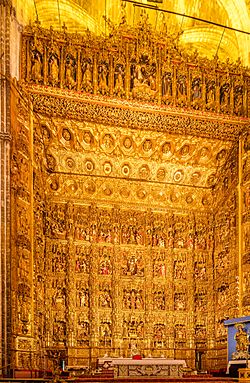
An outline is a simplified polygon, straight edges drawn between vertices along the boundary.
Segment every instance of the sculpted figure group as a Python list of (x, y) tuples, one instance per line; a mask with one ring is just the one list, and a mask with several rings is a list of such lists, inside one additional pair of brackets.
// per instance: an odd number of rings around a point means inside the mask
[(139, 43), (136, 39), (130, 41), (128, 51), (125, 44), (122, 40), (118, 51), (104, 57), (102, 42), (96, 51), (96, 55), (88, 52), (83, 42), (82, 50), (73, 45), (72, 53), (67, 52), (67, 47), (60, 45), (51, 47), (46, 54), (32, 42), (30, 46), (30, 54), (25, 58), (29, 61), (27, 77), (34, 84), (46, 85), (84, 92), (119, 98), (134, 99), (145, 102), (150, 102), (191, 108), (241, 116), (245, 114), (244, 98), (245, 90), (244, 69), (240, 67), (237, 73), (231, 69), (229, 62), (227, 69), (217, 70), (221, 64), (215, 60), (203, 68), (197, 64), (197, 57), (191, 56), (186, 60), (175, 59), (174, 52), (172, 57), (168, 53), (165, 57), (160, 53), (155, 53), (151, 56), (153, 47), (142, 35), (142, 39)]

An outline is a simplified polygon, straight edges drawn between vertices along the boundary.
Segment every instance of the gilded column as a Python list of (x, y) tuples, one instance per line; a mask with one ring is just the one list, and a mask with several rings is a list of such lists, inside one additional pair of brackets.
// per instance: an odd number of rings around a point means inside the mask
[(239, 174), (238, 185), (238, 263), (239, 267), (238, 276), (239, 306), (239, 315), (249, 315), (250, 303), (250, 264), (249, 266), (250, 242), (249, 240), (250, 236), (250, 183), (249, 177), (250, 165), (250, 132), (246, 131), (243, 136), (241, 136), (239, 141), (238, 170)]
[(70, 349), (75, 346), (74, 342), (76, 334), (75, 333), (75, 324), (74, 326), (75, 321), (74, 314), (76, 305), (75, 282), (75, 271), (74, 248), (73, 238), (74, 232), (74, 208), (73, 204), (69, 202), (67, 205), (66, 215), (67, 219), (66, 221), (67, 229), (68, 250), (67, 271), (66, 282), (67, 280), (67, 339), (68, 355), (71, 356)]
[(121, 254), (119, 245), (120, 241), (119, 234), (119, 209), (114, 207), (113, 212), (113, 230), (114, 232), (113, 237), (114, 251), (113, 255), (112, 274), (112, 330), (113, 328), (112, 335), (112, 345), (115, 350), (115, 354), (118, 356), (122, 356), (122, 329), (123, 331), (122, 324), (122, 304), (119, 279), (121, 279), (120, 272), (120, 254)]
[(243, 182), (242, 175), (242, 138), (241, 136), (239, 140), (238, 155), (238, 264), (239, 270), (238, 275), (239, 281), (238, 279), (239, 285), (239, 316), (243, 315), (242, 314), (242, 297), (243, 293), (242, 274), (242, 238), (243, 240), (242, 231), (242, 201), (243, 203), (242, 194), (242, 180)]
[(145, 322), (144, 343), (144, 347), (146, 351), (146, 355), (151, 353), (152, 345), (151, 341), (153, 337), (153, 323), (155, 318), (153, 318), (153, 296), (152, 292), (153, 280), (153, 275), (152, 268), (153, 270), (152, 259), (152, 247), (150, 246), (144, 254), (145, 254), (145, 283), (144, 287), (145, 295)]
[[(188, 364), (193, 368), (192, 362), (194, 359), (194, 350), (195, 344), (194, 340), (195, 330), (195, 325), (196, 327), (194, 312), (195, 312), (194, 303), (194, 294), (195, 288), (193, 278), (194, 256), (194, 235), (195, 219), (194, 214), (190, 215), (189, 227), (187, 230), (187, 238), (189, 238), (187, 251), (186, 256), (186, 265), (187, 275), (186, 273), (187, 283), (186, 287), (187, 289), (187, 303), (186, 310), (188, 311), (187, 330), (186, 339), (187, 343), (186, 344), (188, 349), (190, 349), (186, 351), (186, 359), (188, 360)], [(190, 97), (187, 98), (190, 100)], [(191, 79), (190, 82), (191, 85)], [(188, 87), (191, 88), (191, 86)]]
[(206, 359), (205, 361), (206, 365), (201, 366), (205, 369), (211, 367), (213, 362), (212, 357), (213, 359), (213, 351), (216, 346), (215, 337), (215, 324), (216, 318), (215, 313), (216, 305), (215, 282), (214, 284), (215, 276), (214, 257), (215, 245), (214, 241), (215, 231), (215, 223), (214, 214), (210, 213), (209, 237), (210, 239), (209, 243), (210, 245), (207, 256), (208, 258), (207, 266), (208, 272), (207, 279), (208, 277), (207, 300), (206, 312), (207, 318), (207, 348)]
[(77, 74), (76, 78), (77, 82), (77, 90), (79, 91), (81, 88), (82, 75), (81, 68), (81, 51), (79, 48), (77, 51)]
[(60, 52), (60, 73), (59, 71), (60, 75), (60, 87), (61, 89), (64, 85), (64, 73), (65, 57), (65, 48), (66, 47), (62, 46)]
[(162, 80), (161, 82), (162, 76), (162, 53), (161, 49), (157, 49), (157, 57), (158, 55), (157, 66), (156, 83), (156, 88), (158, 96), (157, 99), (159, 105), (161, 105), (162, 95)]
[[(98, 266), (99, 250), (97, 242), (96, 244), (97, 236), (96, 232), (93, 236), (92, 250), (90, 259), (89, 280), (89, 315), (90, 331), (89, 354), (89, 365), (91, 369), (94, 365), (95, 367), (96, 358), (98, 354), (99, 336), (98, 337), (99, 332), (98, 323), (99, 323), (98, 312)], [(97, 228), (97, 215), (96, 208), (93, 204), (90, 210), (90, 215), (92, 218), (92, 226)]]
[(130, 74), (130, 70), (129, 53), (129, 46), (127, 41), (126, 40), (125, 47), (126, 62), (125, 79), (125, 91), (127, 100), (129, 98), (130, 86), (130, 79), (131, 81)]
[(114, 246), (114, 257), (113, 261), (112, 280), (112, 291), (113, 305), (112, 314), (113, 338), (112, 336), (113, 347), (117, 356), (121, 356), (122, 338), (122, 303), (121, 296), (119, 278), (120, 280), (120, 265), (119, 261), (120, 257), (120, 251), (119, 246)]
[(98, 84), (98, 80), (97, 63), (97, 55), (95, 51), (93, 58), (93, 92), (95, 96), (97, 93)]
[(44, 85), (48, 85), (48, 49), (46, 46), (44, 52), (44, 61), (43, 65), (44, 71)]
[(174, 105), (176, 105), (176, 101), (177, 97), (176, 93), (177, 83), (177, 69), (176, 65), (174, 65), (173, 74), (173, 93)]
[(113, 95), (114, 91), (114, 60), (112, 56), (110, 54), (109, 61), (109, 68), (110, 68), (109, 72), (109, 76), (108, 83), (109, 87), (110, 95)]
[[(144, 341), (144, 354), (147, 356), (151, 354), (153, 346), (152, 340), (153, 338), (153, 324), (155, 319), (153, 312), (153, 293), (152, 289), (154, 281), (153, 278), (153, 261), (152, 263), (153, 255), (153, 251), (151, 238), (152, 230), (153, 213), (150, 209), (146, 212), (145, 221), (145, 226), (144, 233), (145, 239), (144, 264), (145, 268), (144, 273), (145, 283), (144, 281), (145, 301), (145, 312), (144, 316), (145, 320)], [(148, 233), (148, 239), (146, 237)]]

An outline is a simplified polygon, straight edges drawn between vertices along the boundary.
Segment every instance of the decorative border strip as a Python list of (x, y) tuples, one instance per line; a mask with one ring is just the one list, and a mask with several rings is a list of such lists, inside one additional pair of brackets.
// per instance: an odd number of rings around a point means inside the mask
[(236, 140), (241, 132), (249, 125), (249, 119), (245, 118), (238, 118), (229, 119), (222, 115), (221, 116), (198, 112), (194, 114), (186, 110), (174, 108), (162, 108), (158, 106), (152, 106), (148, 104), (141, 104), (134, 102), (122, 102), (117, 100), (113, 102), (107, 98), (83, 96), (71, 91), (62, 91), (48, 88), (34, 86), (32, 87), (28, 86), (24, 89), (31, 93), (33, 103), (34, 111), (43, 114), (50, 116), (59, 116), (65, 118), (95, 122), (103, 124), (125, 126), (128, 128), (149, 130), (177, 134), (198, 136), (206, 138), (220, 139), (228, 141)]
[(11, 141), (11, 134), (6, 132), (0, 132), (0, 140), (3, 141)]

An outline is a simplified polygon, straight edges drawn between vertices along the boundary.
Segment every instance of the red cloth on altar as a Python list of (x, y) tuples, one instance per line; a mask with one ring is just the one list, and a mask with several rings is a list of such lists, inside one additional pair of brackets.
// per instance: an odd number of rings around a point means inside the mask
[(133, 354), (132, 359), (137, 360), (141, 360), (142, 358), (142, 356), (140, 355), (134, 355)]

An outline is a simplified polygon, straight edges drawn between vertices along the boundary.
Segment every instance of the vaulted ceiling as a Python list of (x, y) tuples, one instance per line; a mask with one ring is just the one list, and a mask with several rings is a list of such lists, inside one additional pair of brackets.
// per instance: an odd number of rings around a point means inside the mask
[[(200, 0), (157, 0), (135, 0), (139, 5), (158, 6), (158, 10), (152, 9), (147, 9), (148, 16), (152, 24), (158, 29), (162, 23), (166, 23), (169, 33), (176, 33), (183, 32), (180, 37), (180, 43), (190, 50), (196, 49), (201, 54), (211, 58), (217, 53), (220, 59), (224, 61), (228, 58), (235, 62), (239, 56), (245, 66), (250, 64), (250, 40), (249, 35), (223, 28), (223, 27), (197, 20), (161, 11), (167, 10), (205, 20), (244, 31), (250, 32), (250, 0), (211, 0), (207, 2)], [(27, 24), (38, 18), (43, 27), (59, 29), (65, 24), (68, 32), (76, 32), (80, 33), (87, 28), (98, 34), (109, 32), (103, 16), (118, 24), (122, 14), (122, 3), (124, 7), (128, 23), (133, 25), (140, 16), (142, 8), (129, 1), (113, 0), (15, 0), (18, 20), (23, 24)]]
[[(87, 28), (96, 34), (108, 35), (110, 22), (105, 22), (104, 16), (115, 24), (119, 24), (124, 14), (128, 24), (134, 25), (139, 19), (144, 5), (157, 5), (159, 10), (153, 9), (146, 9), (151, 24), (156, 28), (161, 28), (164, 23), (167, 27), (167, 33), (179, 35), (180, 42), (188, 51), (196, 50), (202, 55), (213, 58), (217, 53), (221, 61), (235, 61), (240, 57), (244, 65), (250, 65), (250, 42), (249, 35), (223, 28), (214, 23), (249, 32), (250, 28), (250, 1), (244, 0), (211, 0), (207, 2), (200, 0), (163, 0), (157, 3), (147, 0), (135, 0), (139, 6), (130, 0), (125, 1), (115, 0), (16, 0), (17, 17), (20, 23), (25, 25), (38, 19), (43, 27), (48, 28), (52, 27), (57, 30), (66, 27), (68, 32), (81, 33)], [(207, 190), (218, 181), (234, 145), (233, 140), (217, 139), (212, 140), (190, 136), (158, 135), (150, 134), (153, 149), (149, 151), (143, 150), (144, 138), (139, 136), (135, 138), (131, 131), (125, 132), (128, 136), (134, 140), (133, 152), (123, 154), (125, 133), (121, 132), (119, 138), (113, 130), (108, 132), (116, 143), (115, 150), (122, 153), (123, 158), (126, 154), (128, 163), (110, 164), (116, 180), (121, 176), (124, 167), (133, 169), (128, 177), (138, 181), (141, 169), (133, 157), (140, 158), (150, 164), (150, 182), (173, 185), (178, 184), (192, 189)], [(67, 164), (68, 156), (74, 160), (76, 174), (84, 175), (92, 173), (88, 170), (89, 163), (89, 153), (85, 146), (78, 148), (67, 147), (67, 154), (64, 159), (65, 148), (59, 149), (54, 153), (53, 148), (59, 145), (51, 145), (52, 155), (57, 159), (59, 174)], [(95, 165), (105, 163), (102, 144), (96, 141), (96, 154), (91, 147), (93, 175), (109, 177), (102, 168)], [(170, 143), (171, 149), (163, 159), (161, 148), (165, 142)], [(76, 125), (71, 133), (76, 135), (80, 134), (82, 127)], [(166, 172), (166, 176), (162, 182), (158, 175), (158, 171)], [(194, 17), (190, 18), (162, 11), (165, 10)], [(90, 125), (90, 134), (95, 135)], [(80, 136), (75, 142), (82, 141)], [(96, 135), (101, 137), (102, 131)], [(207, 20), (209, 23), (197, 19)], [(118, 158), (118, 154), (111, 153)]]

